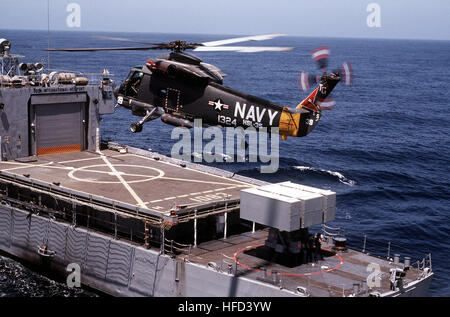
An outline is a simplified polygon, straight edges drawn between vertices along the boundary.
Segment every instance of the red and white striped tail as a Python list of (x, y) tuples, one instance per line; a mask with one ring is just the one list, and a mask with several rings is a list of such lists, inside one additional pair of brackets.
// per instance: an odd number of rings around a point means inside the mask
[(333, 98), (330, 97), (323, 100), (317, 100), (316, 103), (322, 111), (323, 110), (331, 110), (335, 107), (336, 103)]
[(300, 72), (298, 76), (298, 80), (299, 88), (301, 91), (305, 91), (309, 90), (310, 87), (309, 82), (309, 78), (308, 73)]
[(315, 49), (311, 52), (312, 58), (315, 60), (313, 61), (317, 61), (321, 59), (328, 58), (330, 53), (329, 47), (325, 46), (323, 46)]
[(348, 62), (346, 62), (342, 64), (341, 69), (341, 78), (342, 78), (345, 85), (352, 86), (353, 82), (353, 70), (351, 64)]

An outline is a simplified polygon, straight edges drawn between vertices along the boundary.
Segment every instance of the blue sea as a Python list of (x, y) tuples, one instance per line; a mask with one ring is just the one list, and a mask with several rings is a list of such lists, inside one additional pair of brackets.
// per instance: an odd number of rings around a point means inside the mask
[[(353, 65), (355, 83), (350, 87), (339, 83), (332, 95), (337, 103), (334, 110), (325, 112), (314, 132), (303, 138), (290, 138), (286, 141), (280, 141), (280, 169), (274, 174), (260, 174), (260, 163), (216, 163), (210, 164), (239, 174), (272, 182), (288, 181), (334, 190), (337, 194), (337, 214), (330, 226), (344, 228), (351, 247), (362, 249), (365, 235), (367, 252), (386, 256), (388, 241), (392, 244), (391, 255), (396, 253), (421, 260), (426, 253), (431, 253), (434, 276), (429, 292), (429, 296), (450, 296), (450, 266), (448, 258), (450, 251), (450, 205), (449, 201), (450, 175), (450, 41), (390, 40), (296, 37), (287, 36), (247, 45), (294, 46), (292, 51), (248, 54), (227, 52), (200, 52), (195, 54), (206, 62), (217, 66), (227, 73), (224, 84), (240, 91), (261, 97), (283, 106), (295, 107), (307, 94), (298, 89), (298, 72), (318, 73), (310, 54), (312, 49), (325, 45), (331, 49), (330, 70), (348, 60)], [(147, 59), (160, 55), (155, 51), (124, 52), (51, 53), (51, 68), (97, 73), (106, 68), (113, 74), (117, 84), (126, 77), (131, 67), (144, 64)], [(115, 114), (103, 117), (102, 126), (103, 138), (121, 143), (170, 155), (171, 147), (177, 140), (170, 140), (172, 128), (158, 120), (145, 124), (142, 134), (129, 133), (129, 124), (137, 119), (124, 109), (116, 108)], [(0, 296), (49, 296), (59, 292), (71, 296), (91, 296), (87, 291), (70, 293), (63, 284), (53, 281), (42, 282), (43, 277), (18, 263), (7, 258), (0, 258)], [(181, 39), (196, 42), (202, 42), (234, 37), (233, 35), (212, 35), (128, 33), (51, 32), (51, 48), (122, 46), (122, 43), (89, 38), (93, 35), (104, 35), (157, 42)], [(47, 31), (26, 31), (0, 30), (0, 36), (12, 41), (12, 53), (25, 55), (24, 62), (47, 61)], [(24, 283), (12, 283), (19, 280)]]

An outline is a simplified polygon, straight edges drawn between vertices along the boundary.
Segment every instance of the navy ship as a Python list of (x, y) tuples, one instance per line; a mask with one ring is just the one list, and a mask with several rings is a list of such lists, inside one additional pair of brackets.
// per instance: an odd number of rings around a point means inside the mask
[[(369, 254), (365, 249), (366, 236), (362, 249), (351, 248), (343, 229), (330, 227), (329, 223), (336, 218), (336, 192), (289, 182), (273, 184), (202, 165), (171, 158), (157, 153), (112, 142), (102, 142), (100, 120), (115, 111), (115, 83), (111, 74), (105, 69), (96, 76), (79, 72), (47, 71), (41, 63), (20, 63), (21, 56), (10, 54), (11, 42), (0, 38), (1, 70), (0, 83), (0, 251), (66, 278), (68, 285), (75, 287), (81, 284), (114, 296), (191, 297), (374, 297), (425, 296), (433, 276), (431, 254), (419, 259), (412, 259), (406, 254), (395, 253), (393, 244), (380, 245), (379, 255)], [(322, 228), (313, 238), (311, 228)]]

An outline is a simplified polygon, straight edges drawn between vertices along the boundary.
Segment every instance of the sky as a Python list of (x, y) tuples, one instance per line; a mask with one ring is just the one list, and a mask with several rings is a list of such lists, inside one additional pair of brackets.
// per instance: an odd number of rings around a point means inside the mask
[[(227, 34), (240, 35), (282, 33), (293, 36), (408, 39), (450, 40), (450, 0), (442, 0), (310, 0), (148, 0), (16, 0), (1, 2), (0, 34), (1, 38), (1, 29), (24, 29), (47, 30), (47, 1), (50, 3), (50, 30), (81, 31), (144, 32), (164, 33)], [(75, 3), (78, 8), (72, 9), (70, 3)]]

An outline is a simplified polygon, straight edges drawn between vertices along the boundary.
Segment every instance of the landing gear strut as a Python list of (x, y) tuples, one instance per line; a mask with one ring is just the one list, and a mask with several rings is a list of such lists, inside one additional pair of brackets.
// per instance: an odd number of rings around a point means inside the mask
[(132, 123), (130, 126), (130, 131), (133, 133), (137, 133), (142, 131), (143, 125), (138, 122), (136, 123)]
[(137, 133), (142, 131), (144, 123), (149, 121), (152, 119), (150, 119), (153, 113), (155, 112), (156, 108), (156, 107), (149, 111), (147, 110), (146, 114), (139, 122), (133, 123), (130, 126), (130, 131), (133, 133)]

